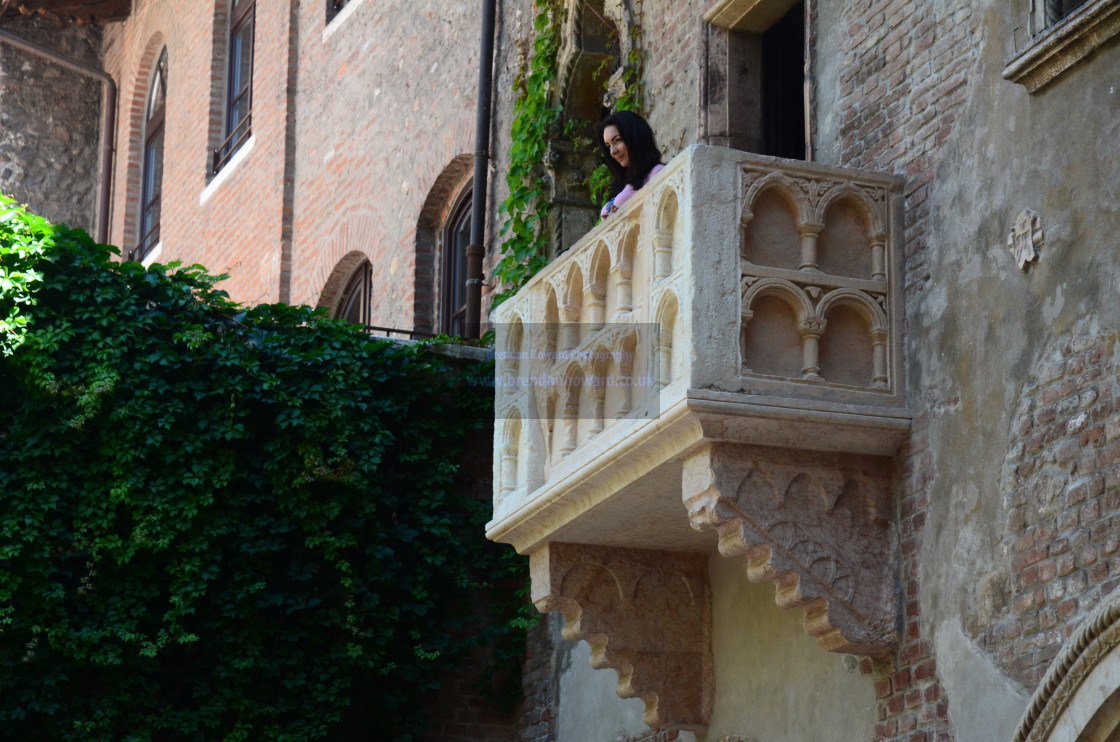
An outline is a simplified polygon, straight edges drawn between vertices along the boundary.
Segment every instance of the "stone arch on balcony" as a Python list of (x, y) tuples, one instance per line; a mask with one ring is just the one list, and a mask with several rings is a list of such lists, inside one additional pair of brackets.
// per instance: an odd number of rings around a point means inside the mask
[(544, 436), (547, 454), (546, 459), (546, 468), (552, 468), (560, 458), (560, 442), (562, 425), (559, 416), (561, 400), (558, 390), (553, 389), (545, 393), (544, 407), (545, 413), (542, 419)]
[(804, 377), (807, 369), (816, 364), (805, 365), (802, 336), (808, 322), (811, 327), (816, 315), (807, 295), (795, 285), (784, 279), (769, 278), (756, 281), (743, 292), (740, 344), (742, 364), (745, 370), (755, 373), (793, 378)]
[(601, 329), (605, 322), (607, 311), (608, 278), (610, 270), (610, 261), (609, 252), (605, 244), (600, 241), (592, 250), (587, 272), (587, 283), (584, 292), (585, 307), (584, 312), (585, 321), (589, 324), (591, 330)]
[(606, 388), (606, 405), (605, 414), (614, 419), (622, 418), (633, 410), (633, 378), (635, 367), (637, 344), (637, 332), (631, 329), (617, 336), (612, 344), (612, 354), (608, 373), (616, 382)]
[(817, 205), (815, 221), (823, 225), (818, 241), (821, 269), (835, 275), (885, 280), (885, 255), (886, 233), (885, 218), (882, 205), (876, 202), (866, 190), (848, 182), (833, 187), (823, 195)]
[(630, 312), (633, 307), (633, 274), (639, 228), (636, 223), (625, 224), (622, 229), (613, 233), (615, 238), (610, 245), (611, 251), (611, 272), (613, 279), (611, 286), (614, 297), (613, 303), (616, 313)]
[(805, 267), (815, 267), (814, 259), (805, 260), (802, 235), (806, 230), (806, 225), (812, 224), (812, 210), (803, 193), (785, 175), (773, 173), (762, 178), (748, 189), (741, 218), (742, 230), (741, 254), (744, 259), (757, 265), (794, 270)]
[(662, 190), (655, 212), (655, 230), (653, 242), (654, 256), (655, 279), (663, 278), (669, 275), (674, 267), (674, 251), (679, 248), (678, 229), (679, 199), (676, 189), (667, 187)]
[(504, 498), (510, 496), (516, 491), (523, 480), (521, 448), (522, 440), (522, 418), (520, 409), (516, 407), (507, 413), (508, 417), (504, 422), (499, 455), (500, 497)]
[(582, 405), (584, 372), (578, 363), (571, 362), (559, 374), (559, 394), (562, 405), (561, 410), (561, 423), (559, 430), (561, 436), (559, 453), (561, 457), (566, 456), (573, 452), (580, 443), (580, 422), (582, 413), (586, 410), (586, 405)]
[(606, 400), (607, 382), (610, 370), (610, 360), (612, 353), (606, 344), (598, 344), (592, 349), (589, 365), (590, 374), (585, 379), (585, 386), (589, 403), (589, 413), (588, 438), (592, 438), (604, 430), (606, 422)]
[(515, 314), (510, 319), (505, 329), (503, 345), (501, 349), (505, 353), (504, 358), (499, 358), (498, 373), (519, 376), (526, 364), (522, 363), (525, 352), (524, 333), (524, 324), (519, 314)]
[(583, 273), (577, 261), (571, 261), (562, 283), (560, 313), (561, 326), (560, 331), (559, 350), (572, 350), (580, 341), (580, 324), (582, 320), (584, 284)]
[(679, 303), (675, 294), (667, 290), (660, 300), (655, 318), (658, 328), (656, 343), (657, 372), (656, 376), (658, 387), (667, 386), (678, 378), (680, 346), (677, 336), (679, 324)]
[(555, 286), (549, 285), (546, 292), (540, 328), (540, 347), (546, 364), (553, 356), (557, 350), (560, 319), (559, 306)]
[(869, 295), (854, 289), (837, 289), (825, 295), (818, 304), (816, 314), (825, 324), (819, 347), (819, 363), (822, 377), (827, 381), (865, 387), (886, 388), (888, 384), (886, 356), (887, 352), (888, 324), (885, 312)]

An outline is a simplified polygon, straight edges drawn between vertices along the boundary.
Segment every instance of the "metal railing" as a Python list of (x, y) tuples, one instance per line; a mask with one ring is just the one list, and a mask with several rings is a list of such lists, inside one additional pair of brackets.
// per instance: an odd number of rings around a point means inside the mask
[(213, 158), (212, 173), (216, 175), (248, 137), (251, 132), (252, 111), (250, 110), (218, 148), (213, 151)]

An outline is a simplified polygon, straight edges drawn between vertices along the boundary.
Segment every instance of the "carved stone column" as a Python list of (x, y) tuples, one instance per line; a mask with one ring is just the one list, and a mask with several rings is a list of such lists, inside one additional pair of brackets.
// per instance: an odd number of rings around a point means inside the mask
[(618, 673), (617, 693), (624, 698), (639, 697), (645, 704), (644, 723), (655, 729), (691, 730), (705, 728), (711, 714), (713, 683), (710, 643), (711, 619), (706, 555), (551, 542), (531, 554), (532, 599), (540, 612), (560, 611), (565, 618), (564, 639), (588, 641), (592, 649), (592, 667), (613, 669)]
[(693, 528), (715, 530), (719, 536), (719, 549), (725, 556), (744, 555), (748, 561), (748, 576), (753, 582), (770, 581), (776, 584), (776, 603), (783, 608), (801, 607), (805, 612), (805, 628), (825, 650), (876, 656), (890, 651), (897, 642), (897, 606), (889, 496), (893, 462), (883, 457), (823, 452), (811, 452), (727, 443), (712, 443), (704, 446), (684, 461), (683, 496)]

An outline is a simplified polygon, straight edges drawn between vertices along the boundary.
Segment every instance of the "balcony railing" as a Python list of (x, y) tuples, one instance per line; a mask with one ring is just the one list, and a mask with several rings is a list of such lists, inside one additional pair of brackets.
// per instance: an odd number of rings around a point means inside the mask
[[(893, 178), (697, 145), (678, 156), (622, 210), (602, 222), (494, 313), (499, 335), (494, 518), (488, 534), (525, 552), (551, 539), (645, 547), (652, 543), (695, 549), (699, 538), (681, 517), (614, 524), (603, 512), (634, 513), (631, 498), (643, 500), (640, 509), (680, 510), (681, 460), (702, 442), (725, 440), (761, 446), (892, 456), (909, 426), (902, 382), (899, 279), (900, 184)], [(647, 481), (670, 482), (676, 468), (676, 487), (649, 488)]]
[(591, 640), (594, 665), (619, 670), (619, 694), (644, 698), (647, 722), (656, 728), (701, 729), (710, 713), (711, 664), (706, 560), (712, 552), (745, 557), (749, 579), (774, 582), (779, 606), (804, 610), (806, 629), (824, 649), (861, 654), (888, 653), (897, 641), (892, 488), (895, 456), (910, 427), (903, 376), (901, 265), (901, 178), (694, 145), (677, 157), (617, 213), (604, 220), (494, 312), (498, 336), (493, 515), (487, 535), (531, 556), (534, 601), (541, 610), (561, 610), (569, 621), (565, 636)]

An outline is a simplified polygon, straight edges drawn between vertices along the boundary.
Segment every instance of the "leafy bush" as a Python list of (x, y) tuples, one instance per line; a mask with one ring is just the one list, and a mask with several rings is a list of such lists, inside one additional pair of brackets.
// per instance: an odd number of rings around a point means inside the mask
[(383, 341), (301, 306), (236, 306), (200, 267), (150, 267), (112, 261), (115, 248), (95, 244), (83, 232), (52, 226), (0, 197), (0, 566), (0, 726), (6, 739), (211, 740), (411, 739), (438, 677), (471, 647), (502, 643), (516, 653), (516, 600), (479, 598), (496, 579), (524, 583), (524, 565), (506, 548), (487, 543), (481, 533), (488, 509), (458, 469), (468, 439), (482, 440), (490, 413), (489, 389), (467, 387), (463, 379), (486, 371), (470, 363), (453, 366), (428, 350)]

